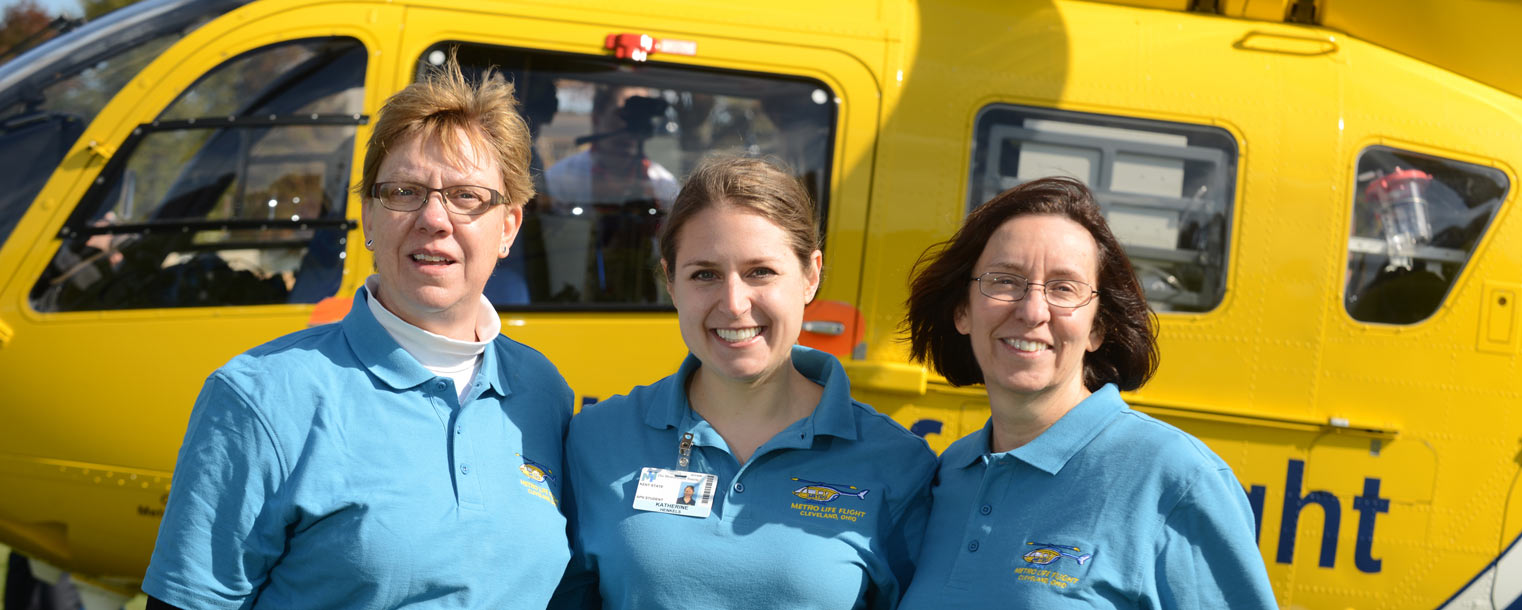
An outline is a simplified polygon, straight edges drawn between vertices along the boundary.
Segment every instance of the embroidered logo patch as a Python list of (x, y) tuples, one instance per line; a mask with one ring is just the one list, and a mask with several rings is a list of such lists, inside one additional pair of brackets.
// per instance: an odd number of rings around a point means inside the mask
[(1062, 558), (1066, 558), (1076, 561), (1079, 565), (1083, 565), (1091, 558), (1091, 554), (1077, 554), (1083, 552), (1077, 547), (1046, 543), (1026, 542), (1028, 546), (1039, 547), (1026, 553), (1022, 557), (1027, 563), (1037, 565), (1048, 565)]
[(529, 493), (554, 505), (559, 505), (550, 489), (545, 485), (546, 481), (555, 482), (556, 478), (551, 469), (535, 461), (520, 454), (514, 454), (523, 460), (523, 464), (519, 466), (519, 472), (529, 479), (519, 481)]
[(555, 477), (552, 470), (545, 466), (529, 458), (525, 457), (520, 454), (515, 454), (523, 460), (523, 464), (519, 466), (520, 472), (529, 478), (537, 482), (555, 481)]
[(829, 506), (825, 505), (843, 497), (851, 497), (864, 501), (870, 489), (861, 488), (850, 485), (836, 484), (791, 477), (791, 481), (798, 482), (801, 486), (792, 491), (792, 495), (807, 502), (791, 502), (790, 507), (798, 512), (800, 516), (816, 519), (850, 522), (857, 522), (869, 514), (864, 510), (852, 508), (856, 503), (838, 506)]
[(865, 500), (865, 497), (870, 490), (848, 485), (840, 485), (808, 480), (792, 477), (791, 480), (804, 484), (792, 492), (798, 498), (810, 501), (828, 503), (844, 496), (856, 497), (860, 500)]
[(1058, 589), (1065, 589), (1079, 582), (1080, 578), (1066, 572), (1084, 565), (1092, 558), (1092, 554), (1086, 553), (1078, 547), (1068, 545), (1037, 542), (1027, 542), (1027, 547), (1033, 547), (1022, 555), (1023, 566), (1015, 567), (1014, 572), (1018, 581), (1044, 585)]

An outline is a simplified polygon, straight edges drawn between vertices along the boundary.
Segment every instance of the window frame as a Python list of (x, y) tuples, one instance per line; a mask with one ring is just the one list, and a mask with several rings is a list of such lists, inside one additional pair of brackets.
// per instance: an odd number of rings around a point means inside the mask
[[(291, 38), (252, 46), (216, 63), (200, 74), (164, 106), (158, 108), (154, 117), (133, 127), (81, 195), (54, 236), (60, 243), (47, 259), (54, 260), (63, 249), (95, 236), (144, 236), (224, 231), (335, 230), (341, 232), (337, 266), (342, 277), (349, 233), (359, 229), (360, 221), (349, 217), (352, 169), (364, 130), (371, 120), (361, 104), (353, 113), (297, 113), (294, 109), (278, 114), (251, 115), (254, 103), (245, 104), (245, 116), (209, 116), (167, 120), (160, 118), (173, 111), (199, 85), (242, 58), (281, 47), (309, 43), (319, 44), (344, 41), (360, 52), (363, 72), (358, 75), (358, 85), (365, 91), (373, 84), (368, 73), (375, 68), (370, 58), (371, 48), (362, 37), (340, 33)], [(312, 126), (321, 127), (351, 127), (355, 130), (353, 147), (344, 158), (346, 168), (342, 176), (345, 186), (333, 201), (336, 207), (320, 217), (296, 219), (208, 219), (204, 216), (97, 225), (92, 221), (109, 209), (109, 198), (123, 182), (123, 177), (138, 148), (153, 134), (208, 130), (218, 132)], [(50, 278), (50, 267), (44, 267), (31, 283), (28, 309), (43, 314), (100, 313), (172, 308), (201, 308), (309, 305), (314, 301), (296, 301), (200, 304), (185, 306), (167, 305), (70, 309), (38, 308), (38, 291)], [(218, 251), (242, 249), (290, 249), (293, 241), (249, 241), (244, 240), (192, 246), (186, 251)], [(278, 90), (284, 82), (304, 78), (287, 70), (265, 84), (265, 94), (285, 95)], [(246, 185), (249, 150), (241, 150), (235, 182), (240, 190)], [(197, 157), (211, 141), (211, 137), (197, 145)], [(309, 249), (317, 242), (308, 239), (303, 246)], [(333, 288), (342, 291), (342, 279)]]
[[(1513, 197), (1516, 184), (1511, 173), (1487, 159), (1463, 155), (1448, 151), (1427, 149), (1421, 146), (1387, 139), (1379, 139), (1359, 147), (1350, 169), (1351, 186), (1349, 190), (1347, 236), (1342, 249), (1344, 257), (1339, 271), (1347, 278), (1339, 284), (1340, 313), (1350, 322), (1368, 328), (1407, 328), (1427, 323), (1439, 314), (1472, 268), (1472, 263), (1486, 242), (1509, 200)], [(1430, 311), (1420, 318), (1408, 321), (1365, 320), (1354, 315), (1350, 293), (1354, 279), (1352, 271), (1356, 256), (1384, 255), (1386, 263), (1391, 262), (1388, 247), (1381, 238), (1355, 235), (1358, 225), (1359, 206), (1364, 194), (1361, 167), (1369, 154), (1382, 151), (1391, 155), (1424, 158), (1430, 162), (1456, 168), (1466, 166), (1479, 170), (1468, 174), (1475, 177), (1491, 172), (1491, 178), (1498, 179), (1504, 190), (1494, 199), (1493, 208), (1467, 252), (1461, 249), (1434, 246), (1429, 244), (1416, 246), (1413, 258), (1431, 264), (1451, 263), (1459, 266)], [(1373, 282), (1367, 282), (1358, 288), (1364, 297)]]

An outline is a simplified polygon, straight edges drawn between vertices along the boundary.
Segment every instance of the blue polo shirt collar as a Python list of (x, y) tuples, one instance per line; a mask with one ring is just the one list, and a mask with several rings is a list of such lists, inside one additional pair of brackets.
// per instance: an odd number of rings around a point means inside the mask
[(1126, 406), (1114, 384), (1106, 384), (1076, 406), (1035, 439), (1025, 445), (1007, 452), (989, 453), (992, 430), (992, 418), (983, 428), (969, 436), (969, 442), (963, 446), (967, 449), (954, 456), (950, 455), (943, 457), (948, 463), (961, 468), (969, 467), (986, 457), (992, 460), (1011, 458), (1019, 460), (1051, 475), (1056, 475), (1072, 457), (1076, 455), (1104, 429)]
[[(801, 374), (823, 387), (822, 398), (812, 414), (790, 427), (789, 431), (799, 430), (803, 435), (781, 434), (783, 446), (809, 447), (815, 435), (826, 435), (851, 440), (860, 438), (857, 423), (852, 411), (854, 407), (850, 394), (849, 381), (840, 363), (830, 354), (802, 346), (793, 346), (791, 354), (793, 365)], [(652, 406), (645, 414), (645, 423), (655, 429), (675, 428), (693, 432), (695, 442), (701, 445), (722, 445), (722, 441), (708, 423), (691, 409), (685, 391), (686, 381), (701, 365), (701, 361), (689, 353), (670, 383), (661, 384)]]
[[(346, 341), (356, 358), (375, 376), (393, 389), (402, 390), (416, 387), (436, 377), (400, 346), (374, 317), (368, 306), (369, 292), (362, 285), (355, 293), (354, 302), (341, 323)], [(502, 378), (496, 361), (499, 357), (494, 346), (489, 345), (483, 352), (484, 359), (477, 375), (501, 396), (509, 396), (509, 388)]]

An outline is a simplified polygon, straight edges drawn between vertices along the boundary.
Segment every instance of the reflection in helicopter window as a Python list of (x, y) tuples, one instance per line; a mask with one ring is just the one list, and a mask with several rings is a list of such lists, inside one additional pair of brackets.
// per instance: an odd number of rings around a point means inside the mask
[(827, 216), (831, 147), (836, 116), (835, 97), (822, 83), (795, 77), (703, 69), (655, 63), (630, 64), (609, 58), (576, 56), (463, 43), (447, 43), (424, 52), (419, 69), (444, 60), (447, 48), (456, 47), (462, 67), (477, 73), (494, 66), (512, 79), (535, 140), (531, 169), (538, 194), (525, 208), (524, 222), (508, 257), (499, 264), (484, 293), (499, 307), (542, 309), (666, 309), (669, 305), (654, 241), (684, 175), (708, 152), (726, 151), (769, 157), (789, 165), (818, 203), (821, 225)]

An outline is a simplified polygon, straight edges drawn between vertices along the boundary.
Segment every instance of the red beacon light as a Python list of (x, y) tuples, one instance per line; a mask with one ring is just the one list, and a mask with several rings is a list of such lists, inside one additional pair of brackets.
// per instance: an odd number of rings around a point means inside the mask
[(650, 54), (657, 53), (690, 56), (695, 56), (697, 45), (695, 41), (674, 39), (657, 39), (645, 34), (625, 33), (616, 33), (605, 36), (604, 49), (613, 51), (616, 58), (642, 62), (647, 61)]

